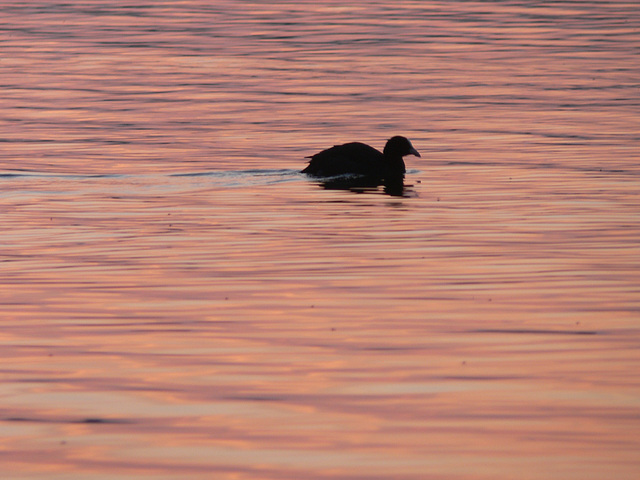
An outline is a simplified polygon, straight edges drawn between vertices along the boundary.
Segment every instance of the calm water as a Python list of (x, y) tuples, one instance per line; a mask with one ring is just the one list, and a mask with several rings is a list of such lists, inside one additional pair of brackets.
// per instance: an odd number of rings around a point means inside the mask
[[(640, 12), (636, 2), (412, 1), (390, 2), (194, 1), (82, 2), (0, 2), (0, 216), (3, 225), (0, 240), (0, 459), (4, 479), (342, 479), (394, 480), (637, 479), (640, 473)], [(358, 140), (380, 147), (395, 133), (408, 136), (423, 158), (407, 157), (409, 170), (404, 191), (328, 189), (298, 173), (306, 156), (336, 143)]]

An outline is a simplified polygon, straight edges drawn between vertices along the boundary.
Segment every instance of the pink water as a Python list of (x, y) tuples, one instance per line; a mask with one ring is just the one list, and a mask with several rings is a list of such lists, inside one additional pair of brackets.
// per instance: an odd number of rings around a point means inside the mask
[[(32, 2), (1, 2), (0, 261), (0, 463), (4, 478), (15, 479), (421, 479), (637, 479), (640, 475), (640, 63), (640, 13), (635, 2), (367, 2), (353, 6), (340, 2)], [(380, 148), (395, 133), (408, 136), (423, 158), (406, 157), (409, 170), (402, 195), (389, 195), (381, 188), (357, 192), (327, 189), (299, 173), (307, 156), (336, 143), (359, 140)]]

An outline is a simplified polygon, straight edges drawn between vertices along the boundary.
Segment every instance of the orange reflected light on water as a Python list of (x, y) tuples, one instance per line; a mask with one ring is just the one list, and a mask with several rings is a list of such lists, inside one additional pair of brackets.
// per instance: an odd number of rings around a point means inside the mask
[[(352, 477), (417, 479), (429, 475), (468, 478), (636, 478), (638, 470), (637, 391), (638, 286), (637, 83), (631, 61), (637, 49), (636, 8), (616, 2), (599, 5), (504, 5), (401, 2), (389, 8), (372, 5), (210, 5), (189, 2), (172, 5), (106, 6), (97, 5), (13, 6), (2, 9), (10, 33), (3, 33), (3, 117), (12, 127), (4, 133), (0, 302), (3, 357), (2, 462), (8, 474), (107, 478), (145, 475), (266, 479)], [(408, 157), (407, 197), (325, 190), (296, 172), (306, 164), (304, 157), (334, 144), (358, 139), (379, 148), (395, 133), (408, 135), (423, 157)]]

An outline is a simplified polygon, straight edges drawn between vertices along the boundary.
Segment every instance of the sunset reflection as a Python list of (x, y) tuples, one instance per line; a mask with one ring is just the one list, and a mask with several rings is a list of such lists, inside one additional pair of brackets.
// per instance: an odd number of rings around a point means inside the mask
[[(636, 479), (640, 470), (638, 348), (640, 257), (637, 84), (638, 12), (630, 3), (404, 2), (389, 4), (202, 2), (115, 4), (96, 1), (59, 4), (37, 2), (2, 4), (3, 140), (0, 170), (3, 235), (0, 244), (0, 337), (3, 353), (0, 451), (4, 474), (12, 478), (72, 478), (373, 479)], [(407, 135), (422, 157), (407, 157), (407, 172), (400, 182), (312, 178), (300, 173), (315, 151), (356, 140), (379, 146), (394, 134)]]

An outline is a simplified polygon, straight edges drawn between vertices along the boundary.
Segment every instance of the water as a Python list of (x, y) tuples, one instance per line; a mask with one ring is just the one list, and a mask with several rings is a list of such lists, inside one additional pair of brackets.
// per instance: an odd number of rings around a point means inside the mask
[[(138, 478), (309, 479), (636, 479), (640, 473), (640, 350), (640, 249), (639, 84), (640, 16), (635, 2), (366, 2), (353, 6), (340, 2), (32, 2), (0, 3), (1, 86), (0, 175), (0, 339), (3, 357), (0, 411), (0, 459), (5, 478), (90, 479)], [(336, 143), (359, 140), (379, 148), (395, 133), (408, 136), (423, 158), (406, 157), (409, 170), (403, 190), (327, 188), (299, 173), (307, 156)]]

